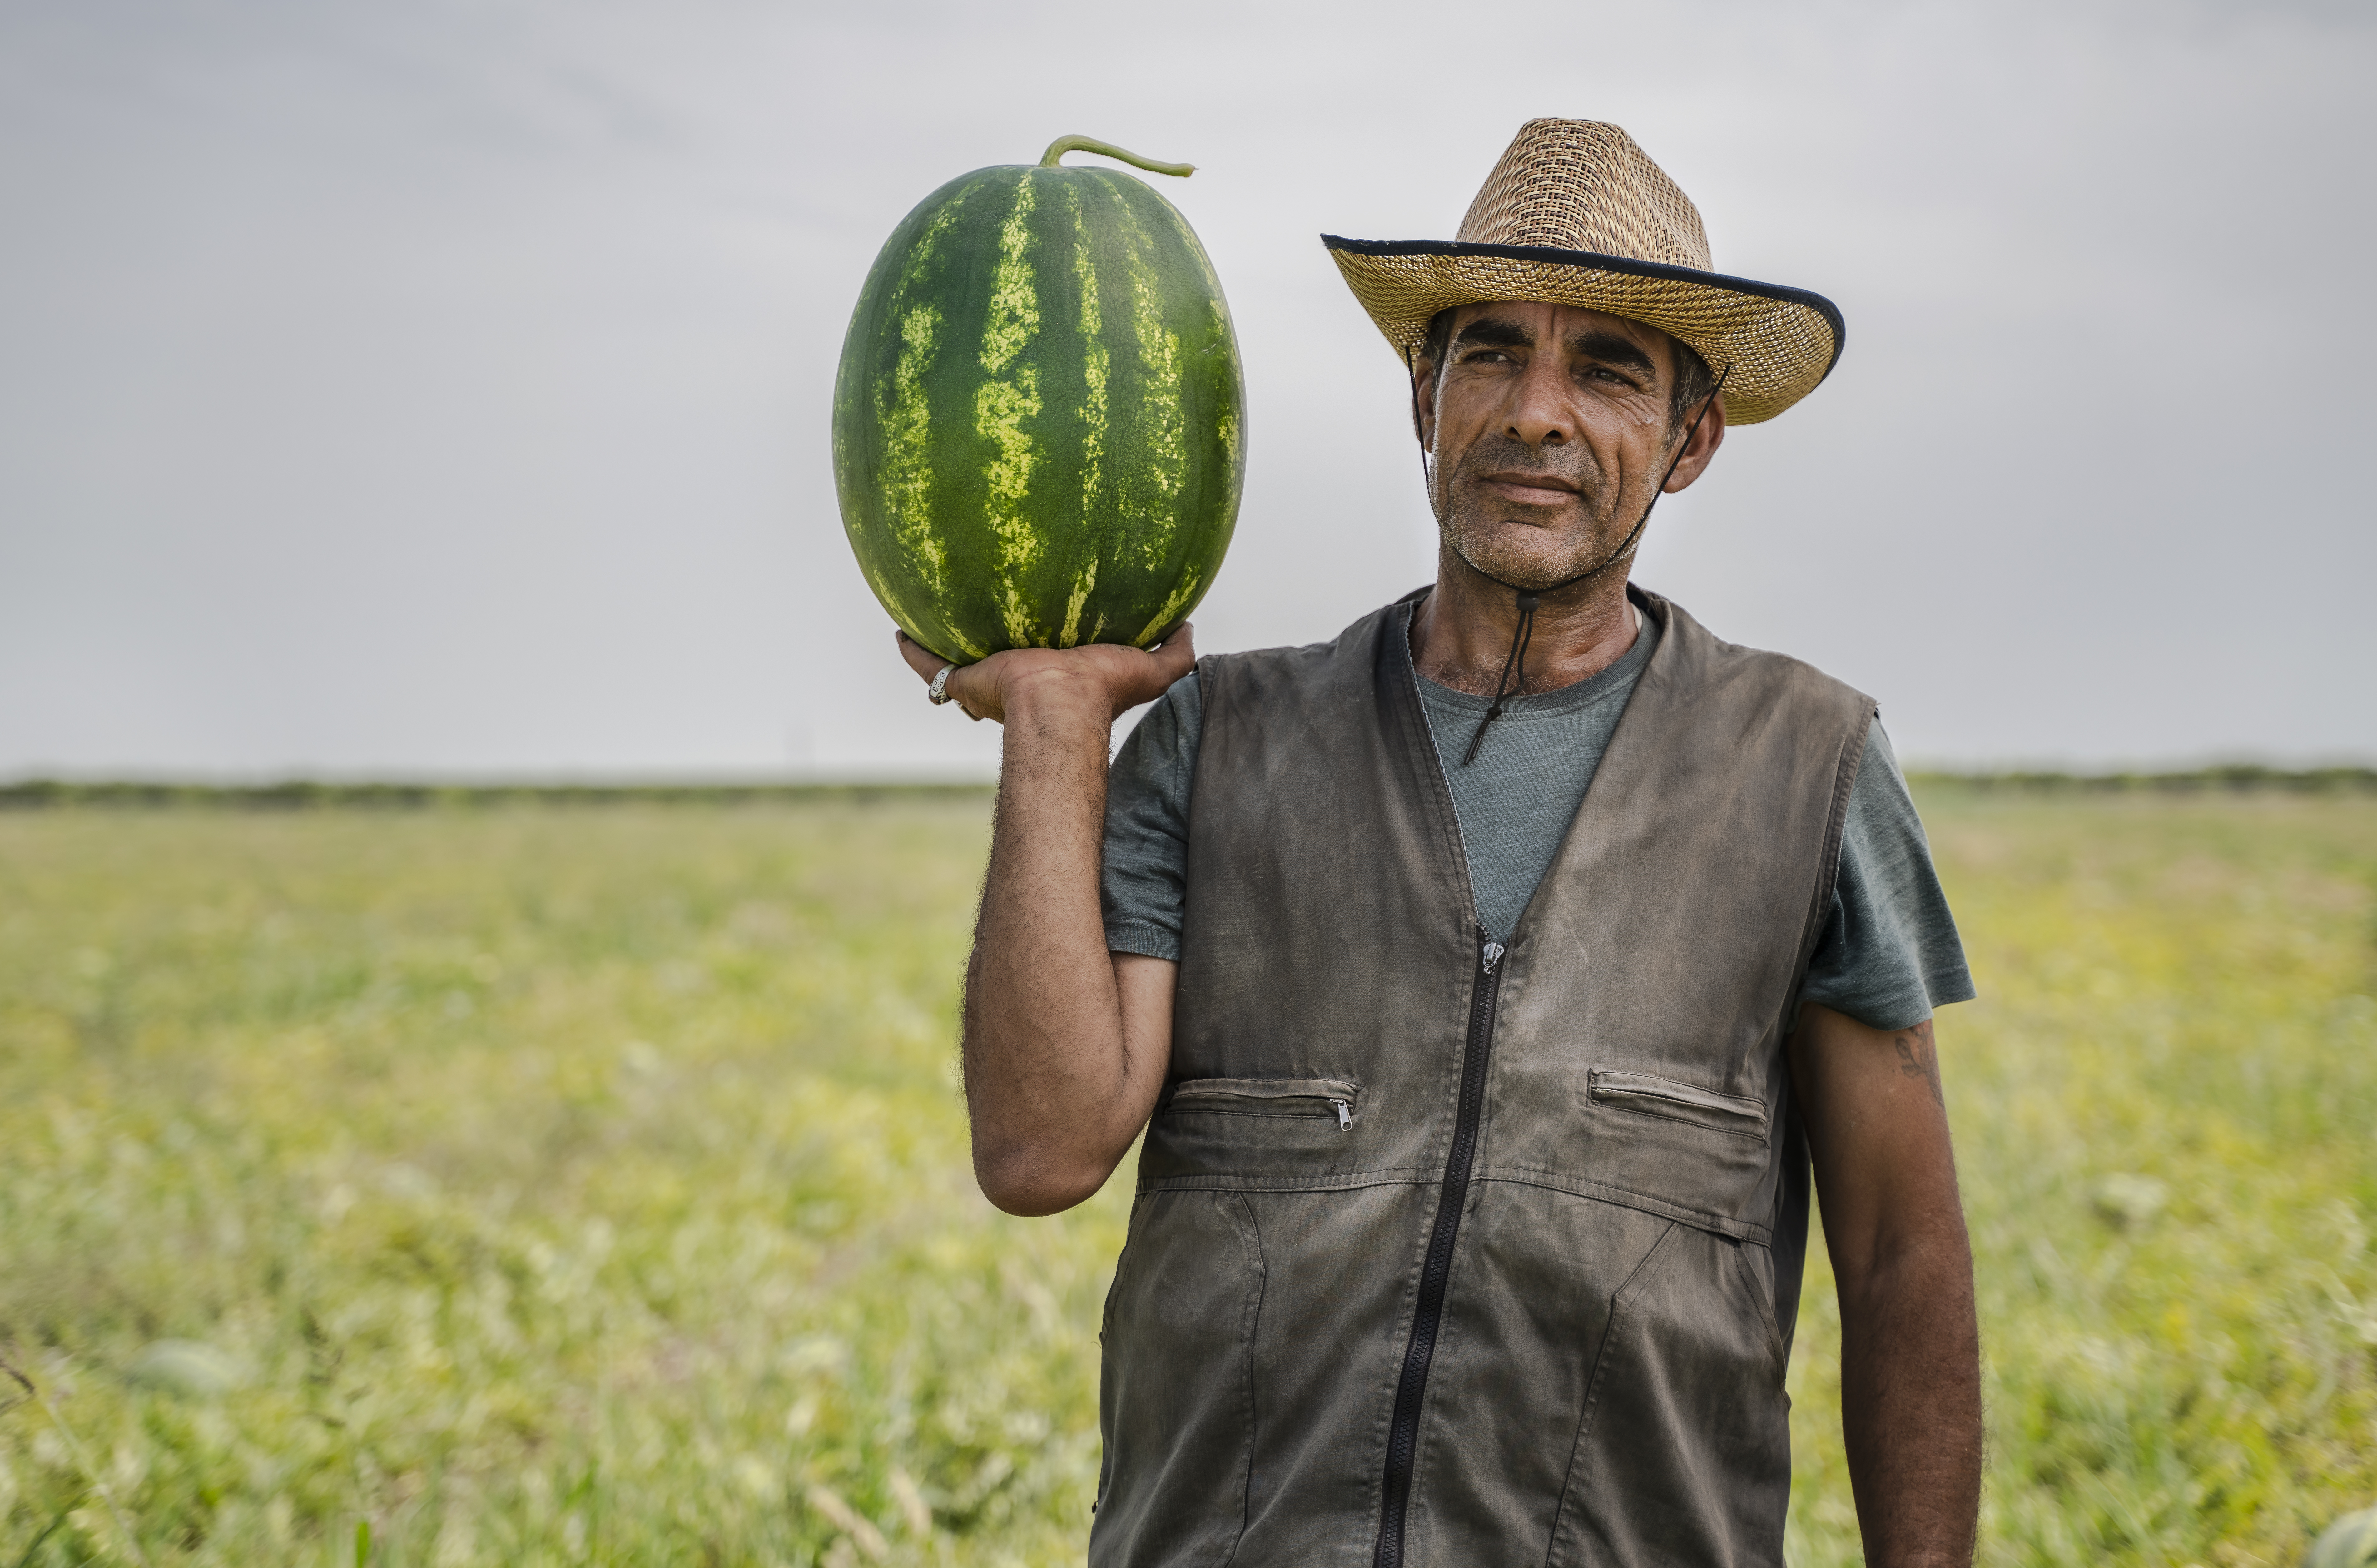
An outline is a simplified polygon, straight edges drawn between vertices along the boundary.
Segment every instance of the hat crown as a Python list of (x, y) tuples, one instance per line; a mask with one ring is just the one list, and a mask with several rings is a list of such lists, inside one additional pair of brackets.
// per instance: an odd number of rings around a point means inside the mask
[(1459, 243), (1557, 248), (1710, 270), (1709, 247), (1701, 217), (1690, 200), (1623, 129), (1611, 123), (1541, 117), (1524, 123), (1472, 203), (1457, 234)]

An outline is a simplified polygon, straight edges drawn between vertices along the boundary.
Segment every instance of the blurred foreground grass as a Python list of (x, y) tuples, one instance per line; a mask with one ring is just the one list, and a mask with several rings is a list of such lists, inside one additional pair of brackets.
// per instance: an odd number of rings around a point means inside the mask
[[(1096, 1469), (1094, 1323), (1128, 1203), (1128, 1180), (1059, 1221), (1008, 1220), (973, 1192), (951, 1056), (956, 985), (985, 832), (981, 802), (288, 813), (61, 811), (0, 814), (0, 1347), (39, 1391), (0, 1409), (0, 1563), (352, 1563), (362, 1519), (379, 1564), (1058, 1562), (1080, 1560)], [(2330, 1516), (2377, 1497), (2377, 1005), (2371, 1005), (2377, 802), (2346, 799), (2030, 801), (1932, 794), (1925, 802), (1986, 997), (1941, 1029), (1982, 1279), (1994, 1443), (1983, 1556), (1991, 1563), (2285, 1563)], [(1818, 1252), (1798, 1344), (1794, 1562), (1854, 1562), (1855, 1528), (1835, 1430), (1830, 1286)]]

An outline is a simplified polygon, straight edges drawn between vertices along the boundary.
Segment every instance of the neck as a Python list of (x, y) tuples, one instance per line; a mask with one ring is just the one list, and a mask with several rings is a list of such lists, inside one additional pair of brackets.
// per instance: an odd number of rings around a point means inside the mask
[[(1440, 546), (1439, 576), (1434, 589), (1416, 609), (1412, 625), (1413, 655), (1419, 673), (1439, 684), (1475, 695), (1492, 697), (1511, 647), (1520, 612), (1513, 591), (1478, 573), (1446, 543)], [(1631, 648), (1636, 633), (1620, 569), (1541, 595), (1530, 635), (1523, 684), (1511, 694), (1532, 694), (1569, 687), (1603, 670)]]

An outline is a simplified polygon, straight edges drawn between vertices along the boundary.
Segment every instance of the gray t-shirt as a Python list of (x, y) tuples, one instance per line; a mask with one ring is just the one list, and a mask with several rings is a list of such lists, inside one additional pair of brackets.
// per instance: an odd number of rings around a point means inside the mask
[[(1479, 921), (1490, 934), (1507, 939), (1553, 862), (1656, 640), (1655, 624), (1644, 616), (1634, 645), (1607, 668), (1567, 688), (1506, 700), (1472, 764), (1460, 762), (1490, 701), (1417, 677), (1423, 704), (1457, 811)], [(1875, 1029), (1905, 1028), (1976, 993), (1919, 820), (1885, 735), (1876, 721), (1851, 793), (1831, 914), (1816, 946), (1800, 999), (1833, 1008)], [(1178, 961), (1185, 892), (1189, 808), (1201, 722), (1201, 696), (1193, 672), (1169, 688), (1129, 736), (1110, 769), (1101, 896), (1109, 949)]]
[(1607, 667), (1579, 683), (1534, 696), (1505, 699), (1501, 715), (1490, 724), (1474, 761), (1462, 764), (1492, 701), (1416, 676), (1422, 705), (1456, 808), (1479, 924), (1489, 935), (1506, 941), (1553, 862), (1658, 637), (1656, 624), (1645, 618), (1631, 647)]

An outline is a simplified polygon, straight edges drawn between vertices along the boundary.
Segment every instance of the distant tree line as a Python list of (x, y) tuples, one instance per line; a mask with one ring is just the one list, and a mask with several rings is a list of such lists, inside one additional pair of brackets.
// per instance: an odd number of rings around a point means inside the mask
[(76, 808), (243, 809), (247, 810), (486, 808), (514, 807), (602, 807), (626, 805), (873, 804), (898, 801), (988, 799), (995, 786), (988, 784), (885, 783), (853, 784), (471, 784), (294, 780), (254, 784), (222, 784), (147, 781), (29, 780), (0, 785), (0, 810)]
[(2307, 795), (2377, 794), (2377, 768), (2340, 766), (2302, 770), (2288, 770), (2240, 763), (2182, 771), (2093, 773), (2039, 771), (1977, 772), (1911, 771), (1908, 778), (1917, 787), (1949, 788), (1986, 792), (2117, 794), (2130, 792), (2178, 794), (2276, 792)]
[[(477, 784), (294, 780), (250, 784), (34, 779), (0, 784), (0, 810), (58, 808), (204, 808), (248, 810), (478, 808), (520, 807), (816, 805), (985, 799), (994, 784), (949, 783), (541, 784)], [(2350, 766), (2290, 771), (2248, 763), (2184, 771), (2113, 772), (1913, 771), (1908, 776), (1917, 788), (2018, 794), (2145, 794), (2279, 793), (2300, 795), (2377, 795), (2377, 769)]]

